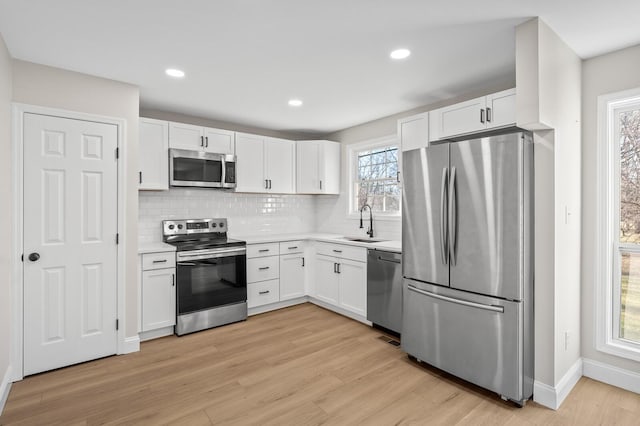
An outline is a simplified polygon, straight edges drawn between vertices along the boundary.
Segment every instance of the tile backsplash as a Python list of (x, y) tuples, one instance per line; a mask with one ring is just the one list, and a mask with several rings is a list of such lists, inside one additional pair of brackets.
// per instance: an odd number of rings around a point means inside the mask
[(243, 194), (217, 190), (173, 188), (168, 191), (139, 191), (139, 240), (141, 244), (162, 241), (161, 221), (168, 219), (180, 219), (222, 217), (228, 218), (229, 233), (236, 236), (249, 235), (265, 235), (283, 233), (303, 233), (316, 231), (316, 201), (314, 195), (248, 194)]

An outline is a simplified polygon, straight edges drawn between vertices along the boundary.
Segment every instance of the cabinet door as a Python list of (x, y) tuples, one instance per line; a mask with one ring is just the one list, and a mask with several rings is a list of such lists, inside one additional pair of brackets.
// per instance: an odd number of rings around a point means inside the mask
[(304, 256), (300, 253), (296, 254), (284, 255), (280, 256), (280, 301), (305, 296), (305, 263)]
[(320, 141), (320, 193), (325, 194), (340, 194), (340, 189), (341, 155), (341, 144), (336, 142), (328, 141)]
[(169, 147), (173, 148), (193, 150), (204, 150), (204, 136), (202, 127), (181, 123), (170, 122), (169, 125)]
[(337, 306), (339, 305), (340, 292), (339, 289), (339, 277), (336, 271), (336, 264), (340, 261), (336, 258), (319, 255), (316, 258), (316, 294), (316, 298), (323, 301), (331, 304)]
[(266, 177), (269, 181), (269, 185), (268, 192), (279, 193), (295, 193), (295, 142), (290, 140), (271, 138), (266, 138), (265, 143), (265, 149)]
[(426, 147), (428, 146), (429, 138), (429, 117), (428, 113), (423, 113), (398, 120), (398, 127), (397, 131), (401, 146), (401, 150), (404, 151)]
[(366, 275), (367, 267), (365, 262), (357, 262), (344, 259), (338, 259), (339, 266), (338, 268), (340, 280), (339, 291), (340, 289), (340, 306), (343, 308), (361, 316), (366, 317), (366, 301), (367, 297), (366, 293), (367, 279)]
[(320, 192), (320, 173), (319, 169), (320, 163), (320, 144), (316, 141), (298, 141), (296, 145), (297, 153), (297, 193), (313, 194)]
[(164, 269), (145, 271), (142, 274), (142, 331), (147, 331), (169, 326), (175, 325), (176, 315), (176, 298), (175, 275), (175, 268)]
[(516, 124), (516, 96), (515, 89), (510, 89), (487, 96), (486, 106), (487, 122), (487, 128), (494, 128), (508, 126)]
[(437, 133), (443, 138), (482, 130), (486, 128), (486, 119), (484, 115), (484, 111), (486, 98), (484, 96), (436, 110), (436, 124), (439, 128)]
[(139, 159), (140, 163), (139, 182), (139, 190), (168, 190), (168, 122), (144, 118), (141, 118), (139, 122)]
[(235, 155), (235, 132), (225, 130), (210, 128), (204, 128), (203, 133), (205, 140), (205, 151), (215, 153)]
[(260, 136), (238, 133), (236, 133), (236, 173), (237, 183), (236, 192), (255, 192), (262, 193), (266, 192), (264, 158), (264, 138)]

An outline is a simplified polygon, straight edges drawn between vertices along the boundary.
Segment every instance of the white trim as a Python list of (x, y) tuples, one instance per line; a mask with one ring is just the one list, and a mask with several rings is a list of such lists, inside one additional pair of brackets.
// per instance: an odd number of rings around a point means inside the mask
[(304, 296), (297, 298), (283, 301), (275, 302), (270, 304), (253, 307), (248, 309), (248, 316), (251, 316), (261, 314), (267, 312), (301, 304), (308, 302), (308, 297)]
[(129, 354), (127, 353), (138, 352), (140, 349), (140, 337), (136, 335), (137, 336), (127, 337), (119, 345), (118, 355)]
[(0, 382), (0, 415), (2, 415), (5, 405), (9, 395), (12, 383), (12, 369), (11, 365), (8, 365), (3, 377), (2, 382)]
[(309, 302), (316, 305), (341, 315), (352, 319), (362, 323), (369, 326), (373, 324), (364, 317), (337, 306), (325, 302), (310, 296), (309, 297)]
[(158, 338), (163, 337), (169, 336), (174, 334), (174, 326), (170, 326), (164, 327), (158, 329), (141, 332), (139, 334), (139, 341), (142, 342)]
[(583, 359), (584, 366), (583, 371), (583, 375), (592, 379), (636, 393), (640, 393), (640, 374), (597, 361), (589, 359)]
[(596, 314), (593, 319), (593, 323), (595, 331), (595, 348), (599, 351), (640, 362), (640, 351), (633, 349), (634, 344), (627, 344), (614, 336), (614, 328), (617, 321), (614, 317), (616, 310), (613, 282), (617, 279), (619, 249), (614, 247), (613, 222), (612, 212), (616, 205), (616, 191), (611, 189), (611, 184), (616, 178), (616, 168), (614, 159), (618, 155), (612, 150), (617, 146), (613, 146), (608, 142), (614, 139), (615, 127), (613, 121), (612, 112), (636, 102), (640, 94), (640, 88), (598, 96), (597, 125), (597, 205), (597, 236), (595, 257), (598, 261), (595, 266), (594, 310)]
[[(13, 381), (23, 380), (23, 304), (22, 295), (23, 279), (22, 262), (20, 258), (23, 252), (23, 181), (23, 117), (25, 113), (29, 113), (103, 123), (118, 126), (118, 146), (120, 150), (120, 156), (118, 164), (118, 232), (121, 237), (121, 242), (117, 247), (117, 313), (121, 326), (117, 332), (116, 354), (120, 354), (132, 352), (134, 347), (139, 347), (139, 339), (137, 335), (133, 338), (126, 338), (126, 267), (126, 201), (127, 157), (125, 148), (127, 144), (126, 135), (126, 120), (122, 118), (104, 116), (60, 109), (17, 103), (13, 103), (12, 108), (13, 119), (12, 134), (13, 166), (12, 172), (14, 213), (13, 218), (13, 230), (12, 245), (13, 249), (12, 262), (13, 266), (12, 281), (12, 345), (11, 362), (13, 374)], [(135, 339), (136, 343), (130, 339)]]
[(534, 381), (534, 401), (538, 403), (554, 410), (558, 409), (583, 375), (583, 362), (580, 357), (569, 369), (560, 380), (555, 387), (553, 387), (538, 381)]

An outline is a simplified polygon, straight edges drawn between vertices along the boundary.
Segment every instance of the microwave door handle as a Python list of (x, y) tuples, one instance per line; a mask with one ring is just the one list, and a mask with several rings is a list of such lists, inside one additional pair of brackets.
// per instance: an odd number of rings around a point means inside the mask
[(221, 169), (222, 167), (221, 174), (221, 184), (223, 187), (226, 183), (226, 161), (223, 156), (223, 158), (221, 158)]

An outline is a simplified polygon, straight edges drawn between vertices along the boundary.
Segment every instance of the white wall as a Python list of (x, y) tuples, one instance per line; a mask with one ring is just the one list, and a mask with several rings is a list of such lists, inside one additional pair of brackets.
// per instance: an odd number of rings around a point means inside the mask
[[(554, 389), (580, 358), (580, 249), (581, 227), (580, 205), (581, 175), (581, 137), (580, 122), (581, 100), (581, 59), (543, 22), (537, 18), (516, 27), (516, 40), (517, 122), (520, 127), (534, 130), (535, 204), (535, 380)], [(565, 331), (571, 334), (565, 347)]]
[(229, 234), (234, 237), (299, 233), (315, 232), (316, 206), (315, 196), (309, 195), (245, 194), (207, 189), (172, 188), (168, 191), (140, 191), (139, 200), (139, 228), (140, 244), (162, 241), (161, 220), (178, 219), (222, 217), (228, 218)]
[(137, 254), (138, 234), (137, 230), (138, 204), (137, 180), (138, 174), (138, 127), (139, 91), (137, 86), (19, 60), (13, 60), (13, 98), (15, 102), (49, 107), (100, 115), (122, 118), (126, 119), (126, 145), (122, 154), (126, 157), (127, 164), (126, 201), (126, 229), (124, 240), (126, 255), (125, 263), (126, 273), (126, 302), (125, 329), (127, 337), (137, 336), (137, 313), (138, 309), (137, 290)]
[(595, 348), (595, 323), (596, 319), (595, 304), (595, 264), (603, 260), (596, 258), (596, 232), (597, 226), (596, 217), (598, 208), (596, 196), (596, 174), (598, 145), (597, 134), (597, 96), (640, 87), (640, 45), (586, 60), (583, 64), (582, 99), (582, 122), (583, 144), (582, 158), (583, 164), (582, 177), (583, 181), (582, 198), (583, 221), (582, 228), (583, 237), (582, 244), (582, 353), (584, 357), (635, 372), (640, 371), (640, 363), (599, 352)]
[(12, 265), (11, 260), (12, 248), (12, 194), (11, 187), (12, 183), (11, 172), (12, 168), (11, 131), (12, 68), (10, 56), (3, 39), (0, 34), (0, 201), (0, 335), (0, 414), (3, 407), (3, 394), (5, 382), (5, 376), (8, 381), (7, 372), (10, 366), (11, 318), (11, 283)]

